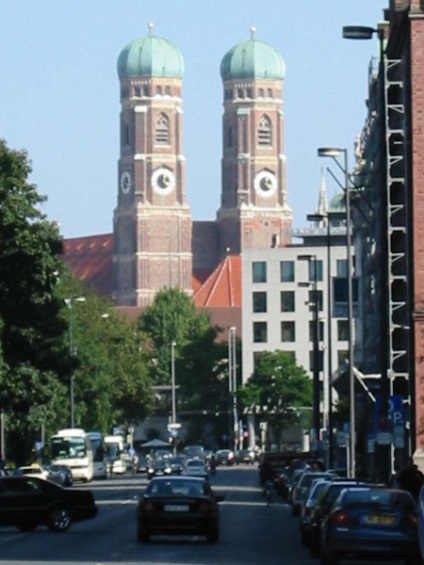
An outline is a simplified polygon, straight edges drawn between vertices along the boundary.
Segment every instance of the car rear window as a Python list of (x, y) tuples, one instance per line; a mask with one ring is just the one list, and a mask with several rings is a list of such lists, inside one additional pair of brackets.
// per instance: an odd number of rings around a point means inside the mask
[(343, 501), (345, 506), (365, 505), (389, 506), (412, 511), (415, 509), (415, 505), (408, 493), (399, 491), (392, 491), (381, 489), (376, 489), (364, 490), (354, 489), (347, 492)]

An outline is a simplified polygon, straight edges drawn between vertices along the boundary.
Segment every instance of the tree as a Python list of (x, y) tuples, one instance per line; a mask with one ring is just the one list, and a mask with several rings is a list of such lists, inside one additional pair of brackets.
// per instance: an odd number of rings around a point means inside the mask
[(312, 406), (312, 382), (303, 368), (296, 365), (295, 361), (289, 353), (281, 351), (265, 352), (261, 357), (254, 373), (239, 391), (238, 396), (243, 405), (252, 412), (259, 414), (268, 421), (275, 434), (278, 443), (280, 445), (282, 430), (301, 421), (301, 412), (303, 408)]
[(60, 315), (61, 304), (56, 292), (57, 277), (63, 267), (60, 258), (62, 250), (62, 241), (56, 224), (48, 221), (38, 208), (46, 199), (37, 194), (35, 186), (27, 182), (31, 167), (25, 152), (10, 150), (4, 141), (0, 139), (0, 317), (1, 321), (0, 336), (3, 364), (0, 374), (0, 409), (6, 414), (9, 429), (19, 430), (19, 436), (14, 443), (23, 446), (22, 438), (28, 442), (33, 429), (35, 416), (48, 406), (61, 388), (56, 377), (64, 374), (65, 365), (64, 361), (63, 338), (66, 327)]
[[(205, 433), (205, 429), (215, 421), (215, 414), (220, 411), (227, 401), (228, 395), (227, 379), (219, 365), (226, 354), (226, 347), (215, 342), (220, 328), (212, 328), (208, 314), (198, 313), (191, 299), (183, 292), (177, 289), (167, 289), (158, 293), (152, 305), (143, 312), (138, 321), (138, 328), (142, 332), (148, 357), (151, 378), (155, 385), (171, 385), (171, 357), (173, 348), (175, 357), (175, 369), (179, 415), (184, 414), (190, 423), (189, 432), (191, 439), (200, 440)], [(169, 402), (164, 409), (169, 412)]]

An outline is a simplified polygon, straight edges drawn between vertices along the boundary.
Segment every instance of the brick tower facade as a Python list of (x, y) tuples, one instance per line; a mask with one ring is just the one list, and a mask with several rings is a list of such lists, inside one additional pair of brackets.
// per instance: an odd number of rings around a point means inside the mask
[(184, 173), (185, 161), (182, 151), (182, 76), (184, 69), (183, 59), (177, 48), (169, 42), (153, 35), (150, 26), (150, 35), (130, 43), (122, 52), (118, 60), (118, 72), (120, 79), (121, 104), (120, 125), (120, 156), (118, 164), (118, 200), (114, 216), (113, 299), (115, 304), (145, 306), (151, 303), (156, 293), (163, 288), (177, 287), (192, 295), (192, 264), (191, 243), (192, 223), (190, 210), (186, 202)]
[(289, 242), (289, 229), (292, 224), (292, 212), (287, 203), (284, 144), (283, 84), (285, 66), (282, 57), (274, 48), (264, 42), (256, 40), (252, 28), (252, 38), (248, 41), (237, 45), (224, 56), (221, 65), (221, 73), (224, 89), (223, 142), (221, 205), (217, 215), (219, 235), (219, 250), (222, 257), (229, 248), (232, 254), (237, 254), (248, 248), (269, 247)]

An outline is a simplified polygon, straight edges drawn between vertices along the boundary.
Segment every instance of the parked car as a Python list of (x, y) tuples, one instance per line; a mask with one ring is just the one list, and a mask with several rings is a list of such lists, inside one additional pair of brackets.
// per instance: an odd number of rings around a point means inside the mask
[(73, 484), (73, 478), (71, 469), (65, 465), (59, 465), (53, 464), (47, 467), (48, 472), (47, 479), (61, 486), (67, 487), (71, 487)]
[(144, 494), (139, 501), (137, 511), (137, 542), (147, 542), (151, 535), (161, 534), (165, 535), (194, 534), (206, 536), (207, 542), (216, 543), (219, 539), (219, 509), (218, 504), (224, 497), (215, 496), (208, 482), (204, 479), (195, 477), (178, 476), (170, 477), (154, 477), (149, 484)]
[(329, 481), (328, 479), (318, 479), (313, 482), (306, 500), (302, 507), (299, 522), (299, 527), (301, 539), (301, 546), (309, 546), (311, 526), (311, 521), (312, 515), (320, 497)]
[(186, 459), (185, 457), (180, 455), (176, 455), (176, 456), (169, 457), (166, 461), (169, 472), (169, 474), (177, 474), (177, 475), (181, 474), (184, 470), (184, 466)]
[(26, 532), (34, 530), (38, 525), (45, 524), (52, 532), (65, 532), (73, 522), (89, 519), (95, 517), (98, 510), (91, 490), (73, 489), (67, 489), (51, 482), (37, 477), (23, 476), (21, 477), (0, 477), (0, 525), (7, 526), (15, 526), (20, 530)]
[(218, 465), (223, 465), (230, 466), (234, 464), (234, 452), (229, 449), (221, 449), (216, 451), (215, 456)]
[(28, 476), (37, 477), (43, 479), (47, 479), (49, 474), (49, 472), (47, 468), (45, 468), (38, 464), (34, 463), (34, 464), (19, 467), (19, 470), (23, 475)]
[(343, 489), (348, 488), (355, 488), (369, 486), (367, 483), (352, 479), (336, 479), (327, 484), (315, 508), (311, 517), (310, 532), (310, 539), (309, 546), (310, 552), (313, 557), (318, 557), (320, 553), (321, 529), (322, 522), (326, 517), (330, 511), (333, 504)]
[(202, 477), (206, 478), (208, 475), (208, 470), (205, 463), (203, 459), (193, 458), (194, 459), (189, 459), (185, 462), (183, 472), (184, 475)]
[(311, 486), (314, 480), (321, 479), (331, 479), (337, 476), (324, 472), (313, 472), (305, 471), (300, 475), (299, 479), (293, 489), (291, 497), (292, 511), (292, 516), (299, 516), (308, 495), (310, 486)]
[(346, 554), (355, 558), (362, 557), (371, 558), (375, 556), (380, 559), (405, 559), (407, 563), (421, 563), (418, 535), (418, 519), (416, 505), (412, 497), (408, 492), (394, 489), (369, 487), (371, 488), (344, 488), (335, 502), (330, 512), (322, 522), (321, 533), (321, 555), (325, 563), (336, 565)]

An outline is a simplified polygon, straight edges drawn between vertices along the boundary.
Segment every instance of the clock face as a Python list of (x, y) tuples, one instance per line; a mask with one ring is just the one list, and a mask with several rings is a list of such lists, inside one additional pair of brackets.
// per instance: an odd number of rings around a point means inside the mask
[(121, 177), (120, 186), (122, 193), (126, 194), (130, 191), (131, 187), (131, 176), (129, 172), (126, 171), (122, 173)]
[(268, 171), (261, 171), (256, 175), (254, 183), (255, 190), (263, 197), (269, 197), (275, 193), (277, 186), (277, 180), (275, 176), (272, 172)]
[(173, 173), (168, 169), (164, 167), (160, 167), (153, 172), (152, 177), (152, 186), (155, 192), (162, 195), (171, 193), (175, 186), (175, 178)]

